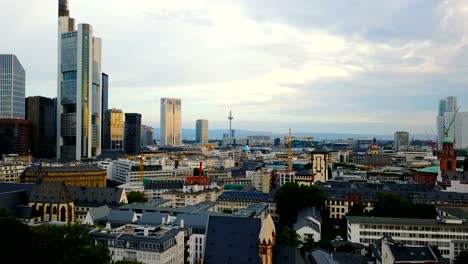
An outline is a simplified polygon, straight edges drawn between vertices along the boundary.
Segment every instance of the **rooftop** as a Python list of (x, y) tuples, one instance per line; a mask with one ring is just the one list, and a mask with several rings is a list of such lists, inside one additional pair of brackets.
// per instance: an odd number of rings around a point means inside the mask
[[(368, 224), (379, 224), (398, 225), (421, 226), (434, 226), (438, 225), (449, 226), (459, 226), (459, 224), (447, 224), (440, 222), (435, 219), (426, 219), (404, 218), (398, 218), (376, 217), (371, 217), (351, 216), (347, 216), (347, 220), (351, 223)], [(468, 225), (468, 223), (463, 223), (463, 225)]]
[(396, 261), (436, 261), (437, 259), (431, 249), (427, 246), (422, 247), (412, 246), (405, 246), (401, 244), (395, 243), (387, 243), (392, 254)]

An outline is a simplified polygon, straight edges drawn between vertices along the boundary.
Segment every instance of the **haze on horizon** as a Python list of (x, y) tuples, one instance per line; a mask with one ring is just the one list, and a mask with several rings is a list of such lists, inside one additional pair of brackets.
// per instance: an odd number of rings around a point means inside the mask
[[(196, 119), (210, 119), (210, 129), (229, 127), (227, 117), (229, 109), (233, 109), (233, 128), (284, 133), (291, 127), (294, 131), (343, 133), (390, 134), (397, 130), (406, 130), (412, 133), (431, 133), (435, 130), (435, 121), (438, 99), (451, 95), (457, 96), (461, 110), (468, 110), (468, 2), (461, 0), (449, 1), (427, 0), (361, 1), (260, 0), (222, 1), (143, 0), (139, 1), (121, 0), (70, 0), (70, 15), (79, 23), (91, 23), (95, 35), (103, 40), (103, 69), (110, 77), (109, 107), (119, 108), (127, 112), (140, 112), (143, 116), (143, 123), (159, 127), (159, 103), (161, 96), (182, 98), (182, 119), (184, 128), (194, 128)], [(13, 53), (18, 57), (26, 71), (26, 95), (57, 96), (57, 0), (32, 0), (28, 1), (0, 0), (0, 12), (2, 19), (0, 53)]]

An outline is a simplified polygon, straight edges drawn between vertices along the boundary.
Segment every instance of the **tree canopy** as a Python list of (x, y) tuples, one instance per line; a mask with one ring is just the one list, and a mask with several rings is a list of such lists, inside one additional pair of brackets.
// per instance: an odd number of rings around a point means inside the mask
[(136, 191), (131, 191), (127, 196), (128, 202), (129, 204), (134, 203), (138, 203), (147, 202), (148, 200), (144, 193)]
[(463, 251), (457, 256), (456, 256), (453, 263), (456, 264), (464, 264), (468, 263), (468, 251)]
[(374, 208), (372, 212), (372, 216), (381, 217), (406, 218), (414, 218), (431, 219), (435, 219), (437, 214), (434, 206), (427, 204), (414, 204), (407, 200), (402, 198), (398, 195), (391, 193), (379, 193), (378, 198), (374, 205)]

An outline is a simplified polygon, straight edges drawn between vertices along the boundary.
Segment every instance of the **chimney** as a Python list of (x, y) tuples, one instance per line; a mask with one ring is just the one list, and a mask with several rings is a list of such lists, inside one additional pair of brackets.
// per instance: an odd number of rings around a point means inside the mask
[(106, 224), (106, 229), (111, 229), (111, 225), (108, 221)]
[(144, 229), (144, 236), (148, 236), (149, 234), (149, 228), (145, 226)]
[(180, 227), (183, 228), (184, 228), (184, 219), (181, 219), (180, 222)]
[(163, 226), (165, 223), (165, 219), (166, 218), (162, 217), (162, 222)]

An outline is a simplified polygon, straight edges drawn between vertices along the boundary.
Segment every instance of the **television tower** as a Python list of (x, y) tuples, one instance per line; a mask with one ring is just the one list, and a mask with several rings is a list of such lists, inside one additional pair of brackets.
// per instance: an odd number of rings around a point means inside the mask
[(232, 115), (232, 111), (230, 110), (228, 118), (229, 120), (229, 138), (232, 138), (233, 137), (232, 130), (232, 120), (234, 117)]

